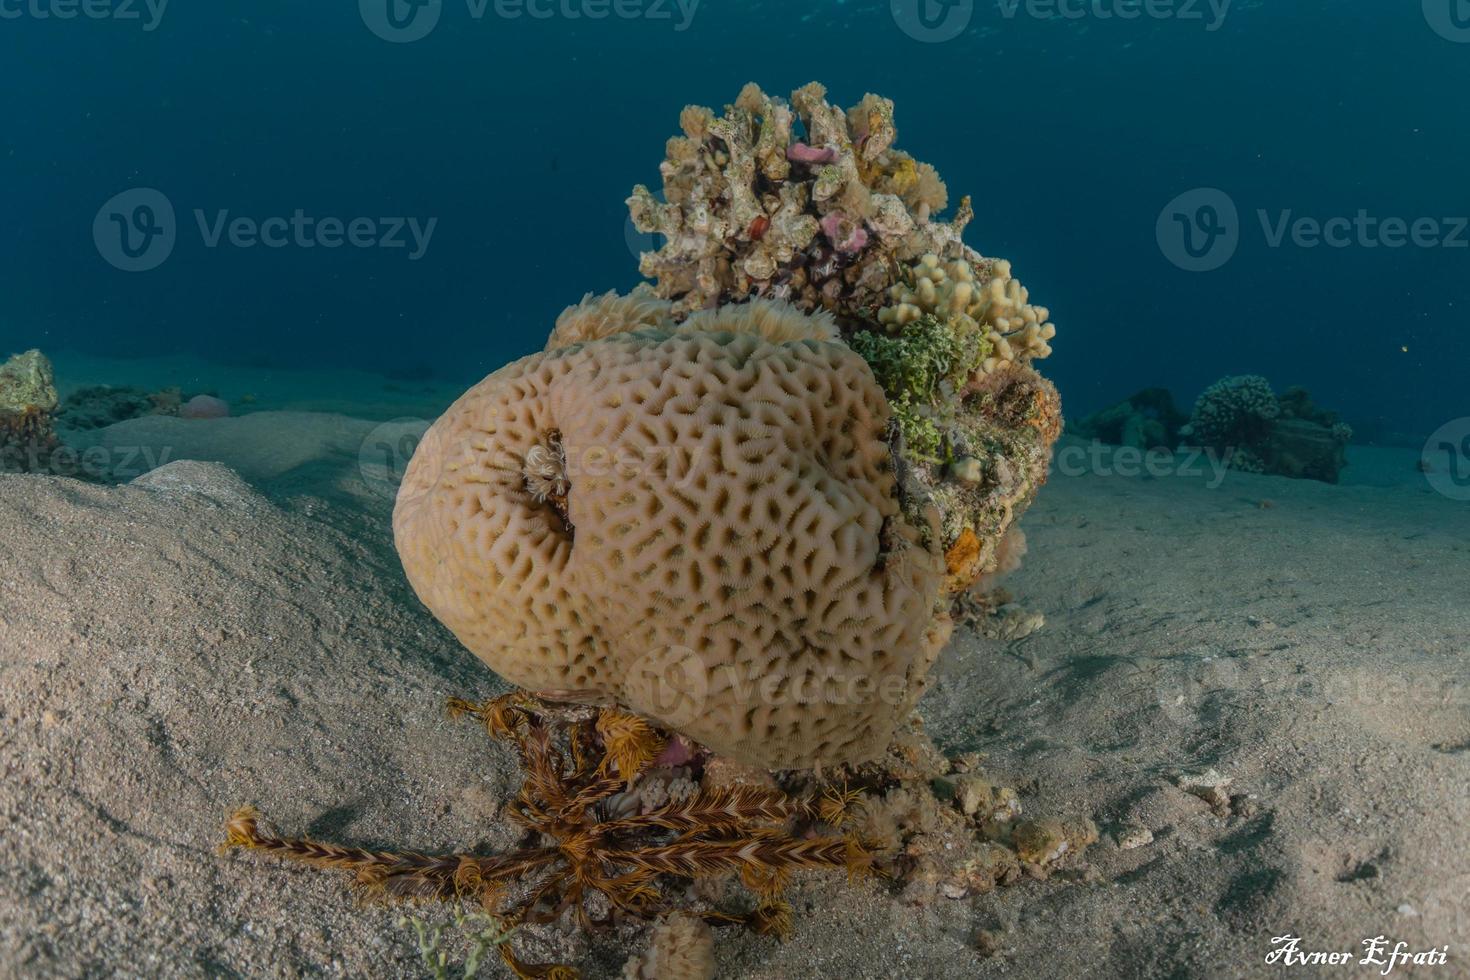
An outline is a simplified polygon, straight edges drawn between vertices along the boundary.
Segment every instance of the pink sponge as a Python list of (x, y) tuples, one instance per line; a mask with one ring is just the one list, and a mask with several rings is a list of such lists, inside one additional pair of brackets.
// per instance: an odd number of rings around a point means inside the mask
[(231, 413), (227, 402), (209, 395), (197, 395), (191, 399), (180, 408), (180, 417), (187, 419), (214, 419), (228, 417)]

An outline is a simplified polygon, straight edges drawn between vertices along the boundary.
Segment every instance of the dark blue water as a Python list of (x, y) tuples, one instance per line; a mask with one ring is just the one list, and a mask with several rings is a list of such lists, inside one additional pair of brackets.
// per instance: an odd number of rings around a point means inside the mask
[[(751, 79), (777, 95), (817, 78), (845, 105), (873, 90), (897, 101), (901, 147), (938, 166), (953, 194), (973, 193), (978, 216), (966, 238), (984, 253), (1005, 256), (1060, 327), (1055, 356), (1041, 367), (1059, 383), (1070, 414), (1086, 412), (1150, 384), (1170, 386), (1185, 405), (1214, 378), (1248, 371), (1309, 388), (1369, 440), (1411, 439), (1468, 410), (1470, 235), (1453, 219), (1469, 214), (1470, 6), (1463, 0), (1314, 0), (1232, 3), (1221, 22), (1205, 3), (1162, 4), (1174, 17), (1102, 18), (1121, 4), (1065, 4), (1082, 17), (1040, 17), (1052, 4), (1006, 12), (982, 1), (956, 39), (924, 44), (902, 31), (887, 2), (701, 2), (690, 19), (671, 2), (622, 0), (644, 16), (591, 19), (607, 0), (539, 0), (546, 17), (473, 16), (467, 0), (445, 0), (434, 30), (413, 43), (388, 43), (369, 30), (355, 2), (171, 3), (158, 21), (139, 0), (122, 16), (57, 18), (79, 0), (0, 0), (0, 60), (8, 86), (0, 131), (0, 348), (147, 355), (182, 352), (272, 366), (362, 366), (403, 375), (473, 379), (541, 345), (557, 312), (589, 290), (628, 289), (638, 278), (625, 238), (625, 197), (637, 181), (657, 186), (657, 166), (683, 104), (724, 105)], [(397, 217), (438, 220), (420, 257), (405, 229), (405, 247), (208, 247), (195, 219), (292, 217), (298, 209), (311, 220), (369, 218), (380, 237)], [(121, 272), (98, 254), (92, 223), (106, 200), (137, 186), (159, 189), (177, 212), (177, 243), (165, 262), (148, 272)], [(1237, 252), (1213, 272), (1187, 272), (1169, 260), (1155, 233), (1161, 210), (1176, 194), (1218, 187), (1238, 209)], [(1284, 217), (1434, 219), (1413, 242), (1394, 248), (1355, 230), (1340, 247), (1271, 241), (1256, 212), (1277, 225)]]

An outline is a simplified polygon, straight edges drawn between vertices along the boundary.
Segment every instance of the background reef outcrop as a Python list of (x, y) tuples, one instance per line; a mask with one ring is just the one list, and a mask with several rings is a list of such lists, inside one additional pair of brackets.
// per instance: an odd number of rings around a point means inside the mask
[(1347, 464), (1346, 449), (1352, 438), (1352, 429), (1335, 414), (1316, 405), (1303, 387), (1291, 387), (1278, 396), (1264, 377), (1248, 375), (1224, 378), (1207, 388), (1196, 402), (1189, 423), (1179, 431), (1184, 444), (1217, 450), (1235, 470), (1335, 482)]

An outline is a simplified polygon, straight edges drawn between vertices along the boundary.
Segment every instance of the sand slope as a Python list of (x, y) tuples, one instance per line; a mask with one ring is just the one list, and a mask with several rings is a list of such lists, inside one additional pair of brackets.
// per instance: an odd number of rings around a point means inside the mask
[[(1026, 520), (1031, 556), (1008, 586), (1046, 628), (1011, 645), (959, 634), (923, 711), (946, 748), (988, 752), (990, 770), (1021, 788), (1028, 813), (1092, 815), (1105, 832), (1085, 872), (918, 910), (897, 903), (882, 886), (808, 877), (792, 890), (798, 929), (790, 944), (721, 932), (722, 977), (1266, 976), (1270, 936), (1296, 931), (1310, 948), (1350, 950), (1376, 934), (1452, 948), (1452, 964), (1424, 976), (1470, 976), (1470, 609), (1470, 509), (1431, 494), (1410, 474), (1411, 453), (1359, 461), (1379, 478), (1339, 487), (1232, 474), (1216, 489), (1203, 477), (1056, 476)], [(256, 803), (284, 831), (374, 846), (493, 849), (513, 841), (494, 815), (514, 784), (508, 758), (472, 726), (443, 719), (446, 696), (494, 694), (497, 682), (412, 600), (390, 547), (387, 499), (352, 461), (353, 425), (275, 415), (277, 446), (279, 469), (252, 436), (227, 454), (256, 484), (217, 464), (174, 463), (129, 486), (101, 487), (55, 478), (0, 476), (0, 909), (0, 976), (416, 975), (415, 950), (395, 910), (358, 908), (337, 876), (214, 852), (223, 818), (238, 803)], [(623, 956), (617, 940), (534, 936), (530, 955), (571, 955), (594, 976), (616, 976)], [(1225, 803), (1216, 808), (1177, 786), (1179, 773), (1213, 769), (1229, 777)], [(1148, 828), (1153, 843), (1122, 850), (1116, 838)], [(145, 442), (137, 431), (99, 437)]]

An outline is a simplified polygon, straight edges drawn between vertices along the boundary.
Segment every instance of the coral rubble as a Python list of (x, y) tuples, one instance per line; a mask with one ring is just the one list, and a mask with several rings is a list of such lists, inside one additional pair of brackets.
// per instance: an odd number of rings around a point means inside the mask
[(1342, 468), (1347, 465), (1346, 448), (1352, 438), (1352, 430), (1333, 413), (1316, 406), (1305, 389), (1294, 386), (1278, 397), (1264, 377), (1251, 375), (1223, 378), (1201, 393), (1188, 424), (1179, 431), (1183, 442), (1220, 452), (1232, 468), (1244, 471), (1337, 483)]
[(66, 396), (56, 414), (56, 426), (62, 430), (82, 431), (100, 428), (131, 419), (154, 415), (178, 415), (184, 400), (178, 387), (154, 391), (134, 386), (99, 385), (76, 389)]
[(60, 445), (54, 431), (52, 416), (59, 404), (52, 365), (40, 351), (34, 349), (12, 357), (0, 367), (0, 472), (43, 470), (49, 465), (51, 453)]

